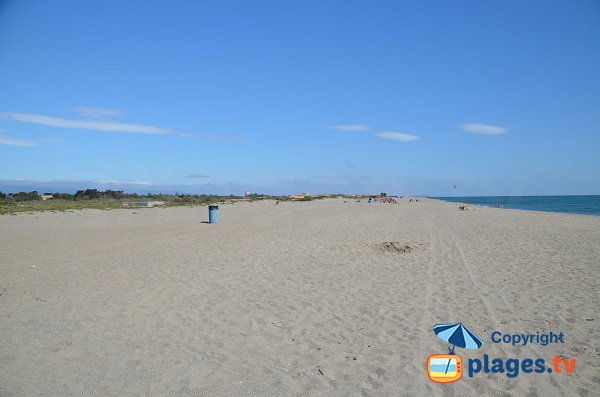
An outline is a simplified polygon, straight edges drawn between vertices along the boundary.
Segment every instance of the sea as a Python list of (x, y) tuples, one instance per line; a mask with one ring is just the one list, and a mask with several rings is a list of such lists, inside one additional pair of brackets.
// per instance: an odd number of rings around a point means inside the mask
[(503, 204), (504, 208), (523, 210), (546, 211), (551, 212), (570, 213), (600, 216), (600, 195), (579, 195), (567, 196), (482, 196), (460, 197), (430, 197), (433, 198), (451, 202), (455, 202), (485, 206), (486, 207), (498, 207), (499, 202)]

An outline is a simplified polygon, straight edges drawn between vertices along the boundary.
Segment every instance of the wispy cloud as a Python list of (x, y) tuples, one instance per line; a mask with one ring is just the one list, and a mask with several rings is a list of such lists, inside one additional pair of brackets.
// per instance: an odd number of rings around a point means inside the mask
[(183, 134), (170, 129), (149, 125), (114, 122), (110, 121), (92, 120), (73, 120), (34, 114), (24, 113), (7, 112), (2, 114), (3, 118), (15, 121), (43, 125), (60, 128), (66, 128), (87, 129), (106, 132), (119, 132), (143, 134), (154, 135), (181, 135)]
[(260, 188), (246, 184), (231, 183), (213, 184), (181, 184), (175, 185), (151, 183), (146, 181), (97, 179), (95, 180), (72, 180), (64, 179), (48, 180), (26, 179), (0, 179), (0, 191), (8, 192), (29, 191), (33, 190), (51, 192), (74, 192), (81, 189), (95, 188), (102, 190), (110, 189), (125, 190), (123, 191), (146, 193), (150, 192), (155, 193), (161, 192), (166, 193), (197, 193), (220, 194), (229, 194), (236, 193), (240, 194), (245, 191), (252, 191), (261, 190)]
[(143, 181), (121, 180), (110, 180), (103, 179), (94, 181), (91, 182), (103, 185), (127, 185), (146, 186), (152, 186), (152, 182)]
[(120, 110), (116, 109), (107, 108), (91, 107), (79, 106), (74, 109), (80, 116), (90, 118), (94, 118), (115, 117), (124, 114), (124, 112)]
[(387, 139), (405, 142), (410, 142), (419, 140), (421, 137), (414, 135), (406, 133), (400, 132), (393, 132), (389, 131), (391, 132), (381, 132), (375, 135), (378, 137), (383, 139)]
[(5, 145), (19, 146), (28, 147), (35, 147), (39, 145), (32, 141), (16, 139), (11, 137), (5, 136), (0, 136), (0, 144)]
[(207, 178), (208, 176), (209, 175), (199, 174), (190, 174), (185, 176), (187, 177), (185, 178)]
[(60, 188), (60, 187), (72, 190), (84, 188), (95, 188), (136, 187), (148, 187), (153, 185), (151, 182), (131, 180), (107, 179), (79, 180), (57, 179), (0, 179), (0, 186), (9, 186), (15, 188), (19, 187), (36, 189), (41, 188)]
[(493, 125), (473, 123), (465, 123), (460, 126), (460, 128), (468, 132), (473, 133), (487, 135), (497, 135), (506, 133), (508, 130), (507, 128)]
[(371, 127), (367, 125), (352, 124), (348, 124), (346, 125), (336, 125), (328, 126), (325, 128), (329, 129), (341, 131), (352, 132), (360, 132), (367, 131), (371, 129)]
[(237, 141), (246, 140), (246, 137), (237, 135), (199, 134), (193, 134), (156, 126), (143, 124), (126, 123), (102, 120), (74, 120), (28, 113), (6, 112), (0, 114), (2, 118), (14, 121), (49, 126), (59, 128), (84, 129), (105, 132), (127, 133), (151, 135), (170, 135), (211, 140), (218, 140)]

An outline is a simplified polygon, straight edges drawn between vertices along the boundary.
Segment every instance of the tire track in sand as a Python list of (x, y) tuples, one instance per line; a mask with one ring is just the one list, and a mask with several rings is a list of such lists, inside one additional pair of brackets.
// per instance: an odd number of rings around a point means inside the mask
[[(452, 239), (460, 254), (464, 267), (469, 275), (470, 279), (474, 282), (476, 282), (476, 278), (473, 274), (472, 270), (468, 263), (461, 245), (458, 239), (450, 226), (446, 224), (444, 225), (451, 235)], [(508, 303), (501, 294), (495, 290), (493, 291), (497, 298), (508, 311), (512, 313), (518, 310)], [(539, 352), (535, 351), (530, 344), (519, 347), (530, 354), (526, 355), (530, 357), (535, 357), (539, 355)], [(563, 387), (557, 382), (552, 382), (551, 378), (551, 384), (559, 391), (559, 395), (566, 395)], [(519, 329), (523, 332), (527, 332), (527, 327), (523, 328), (523, 323), (518, 315), (513, 318), (517, 322)], [(535, 390), (537, 383), (534, 378), (528, 378), (527, 380), (530, 385), (529, 390)], [(504, 355), (508, 354), (503, 345), (497, 345), (498, 350)], [(514, 382), (506, 381), (507, 390), (515, 387)], [(486, 305), (487, 309), (491, 311), (489, 303), (482, 295), (482, 299)], [(493, 315), (492, 318), (496, 324), (500, 325), (501, 324)], [(522, 354), (523, 352), (518, 352)]]

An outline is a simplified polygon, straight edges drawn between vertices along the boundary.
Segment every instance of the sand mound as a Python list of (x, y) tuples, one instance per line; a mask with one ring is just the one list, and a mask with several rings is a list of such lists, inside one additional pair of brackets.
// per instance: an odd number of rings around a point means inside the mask
[(401, 253), (410, 253), (418, 247), (418, 244), (412, 243), (390, 242), (385, 242), (374, 245), (374, 248), (378, 251), (382, 252)]

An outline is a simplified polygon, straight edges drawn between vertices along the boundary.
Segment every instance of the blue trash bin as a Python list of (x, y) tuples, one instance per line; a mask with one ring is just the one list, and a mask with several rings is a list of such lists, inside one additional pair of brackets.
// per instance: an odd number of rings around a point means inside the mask
[(217, 224), (218, 222), (218, 205), (209, 205), (209, 224)]

